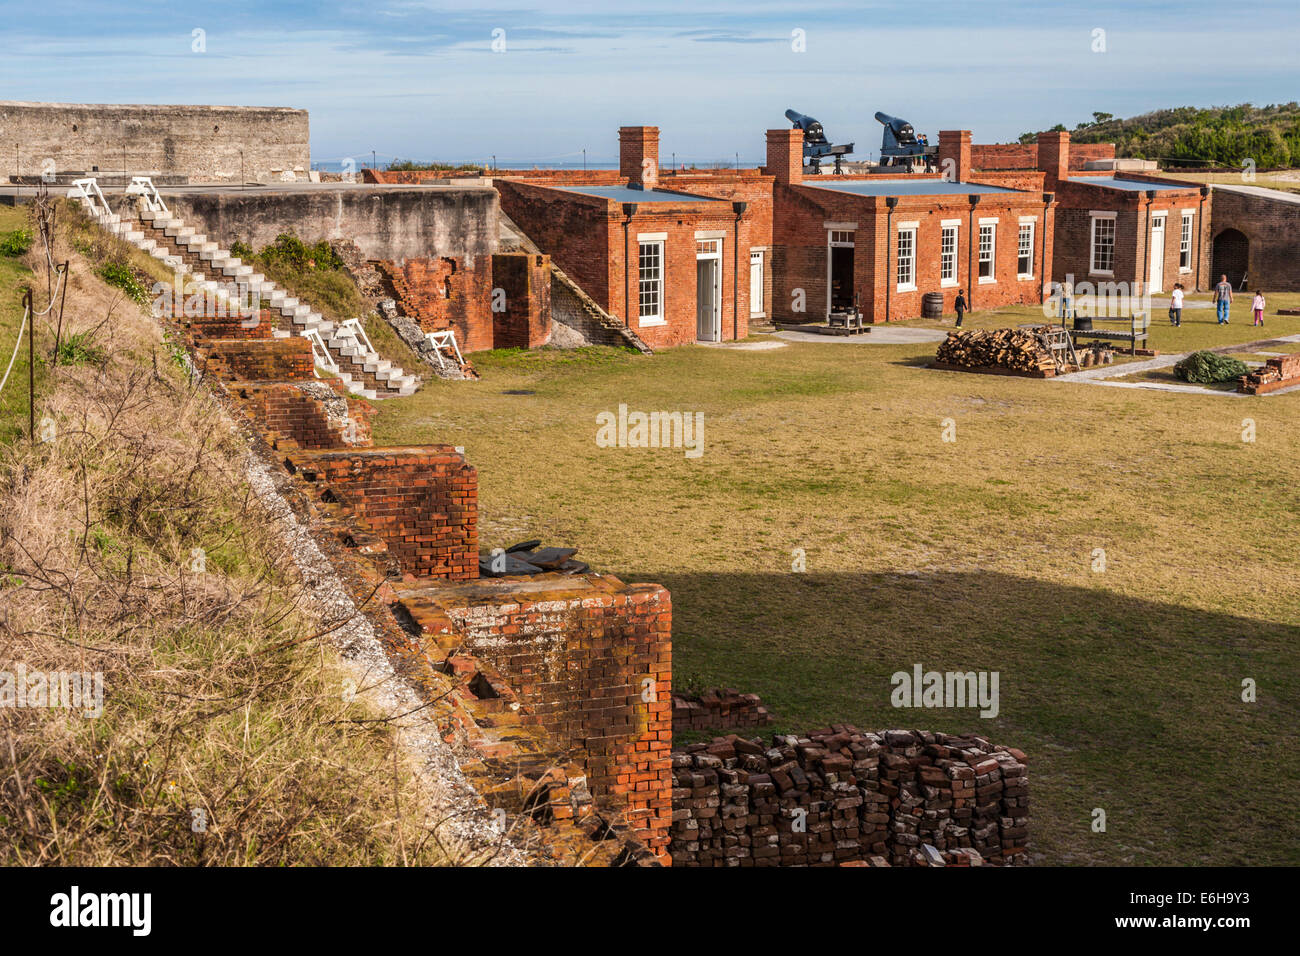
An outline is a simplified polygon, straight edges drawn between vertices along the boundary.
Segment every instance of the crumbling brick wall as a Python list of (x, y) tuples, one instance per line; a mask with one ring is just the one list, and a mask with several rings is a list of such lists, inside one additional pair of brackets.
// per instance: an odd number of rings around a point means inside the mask
[(380, 261), (375, 264), (389, 282), (401, 312), (416, 321), (424, 332), (454, 330), (461, 352), (466, 353), (493, 348), (493, 315), (491, 308), (493, 284), (491, 256), (410, 257), (400, 262)]
[(316, 449), (371, 445), (371, 420), (375, 410), (368, 403), (347, 394), (340, 383), (320, 381), (297, 384), (279, 383), (266, 386), (243, 386), (238, 393), (245, 409), (270, 443), (278, 449), (288, 447)]
[(364, 526), (383, 539), (405, 573), (415, 577), (463, 580), (478, 578), (477, 503), (477, 472), (453, 446), (436, 445), (305, 452), (290, 456), (290, 466), (309, 481), (325, 483), (331, 496), (355, 513)]
[(672, 811), (669, 754), (671, 743), (671, 603), (668, 591), (654, 584), (624, 585), (612, 576), (563, 581), (539, 581), (534, 588), (519, 582), (509, 597), (444, 602), (445, 612), (462, 638), (464, 650), (497, 668), (538, 716), (547, 730), (584, 762), (592, 795), (602, 804), (621, 811), (649, 848), (666, 863)]
[(311, 342), (303, 337), (262, 339), (219, 339), (206, 341), (200, 349), (200, 354), (208, 370), (227, 380), (265, 381), (301, 381), (314, 380), (314, 361)]
[(910, 865), (914, 851), (926, 844), (941, 852), (968, 847), (993, 864), (1023, 863), (1028, 840), (1028, 781), (1025, 755), (1018, 750), (993, 745), (982, 737), (906, 731), (864, 733), (849, 725), (836, 725), (801, 737), (774, 735), (769, 744), (732, 735), (672, 752), (674, 782), (671, 851), (674, 865), (703, 866), (832, 865), (862, 861)]

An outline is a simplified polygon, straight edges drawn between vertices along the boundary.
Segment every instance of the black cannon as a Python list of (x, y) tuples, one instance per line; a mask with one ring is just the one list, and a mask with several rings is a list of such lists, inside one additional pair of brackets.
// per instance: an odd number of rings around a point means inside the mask
[(926, 136), (917, 134), (911, 124), (906, 120), (876, 111), (875, 118), (884, 126), (881, 149), (881, 166), (905, 165), (910, 169), (917, 165), (923, 165), (927, 171), (931, 171), (935, 166), (938, 150), (930, 145)]
[(821, 123), (814, 118), (789, 109), (784, 114), (793, 124), (794, 128), (803, 130), (803, 156), (814, 174), (819, 173), (821, 160), (827, 157), (834, 157), (834, 170), (837, 174), (842, 172), (842, 157), (853, 152), (854, 144), (833, 145), (827, 137)]

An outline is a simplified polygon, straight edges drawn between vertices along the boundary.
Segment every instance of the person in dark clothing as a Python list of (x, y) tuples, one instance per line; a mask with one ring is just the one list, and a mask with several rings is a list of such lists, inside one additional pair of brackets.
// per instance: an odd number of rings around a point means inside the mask
[(968, 303), (964, 294), (964, 290), (960, 289), (955, 301), (956, 319), (955, 326), (961, 328), (965, 312), (969, 310)]

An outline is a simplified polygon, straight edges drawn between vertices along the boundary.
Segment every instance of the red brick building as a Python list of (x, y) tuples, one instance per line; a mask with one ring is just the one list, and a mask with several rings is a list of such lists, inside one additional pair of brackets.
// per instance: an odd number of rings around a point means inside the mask
[(750, 255), (769, 240), (747, 203), (659, 186), (658, 131), (655, 127), (620, 128), (620, 168), (616, 177), (611, 171), (582, 176), (544, 173), (496, 180), (503, 211), (606, 311), (622, 320), (653, 348), (689, 343), (732, 340), (747, 337), (750, 308)]

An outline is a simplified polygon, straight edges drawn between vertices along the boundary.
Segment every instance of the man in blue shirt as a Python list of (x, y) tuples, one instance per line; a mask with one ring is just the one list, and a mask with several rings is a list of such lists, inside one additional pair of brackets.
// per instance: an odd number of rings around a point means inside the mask
[(1214, 293), (1218, 320), (1218, 324), (1229, 324), (1229, 310), (1233, 296), (1232, 288), (1225, 275), (1221, 275), (1220, 281), (1215, 287)]

